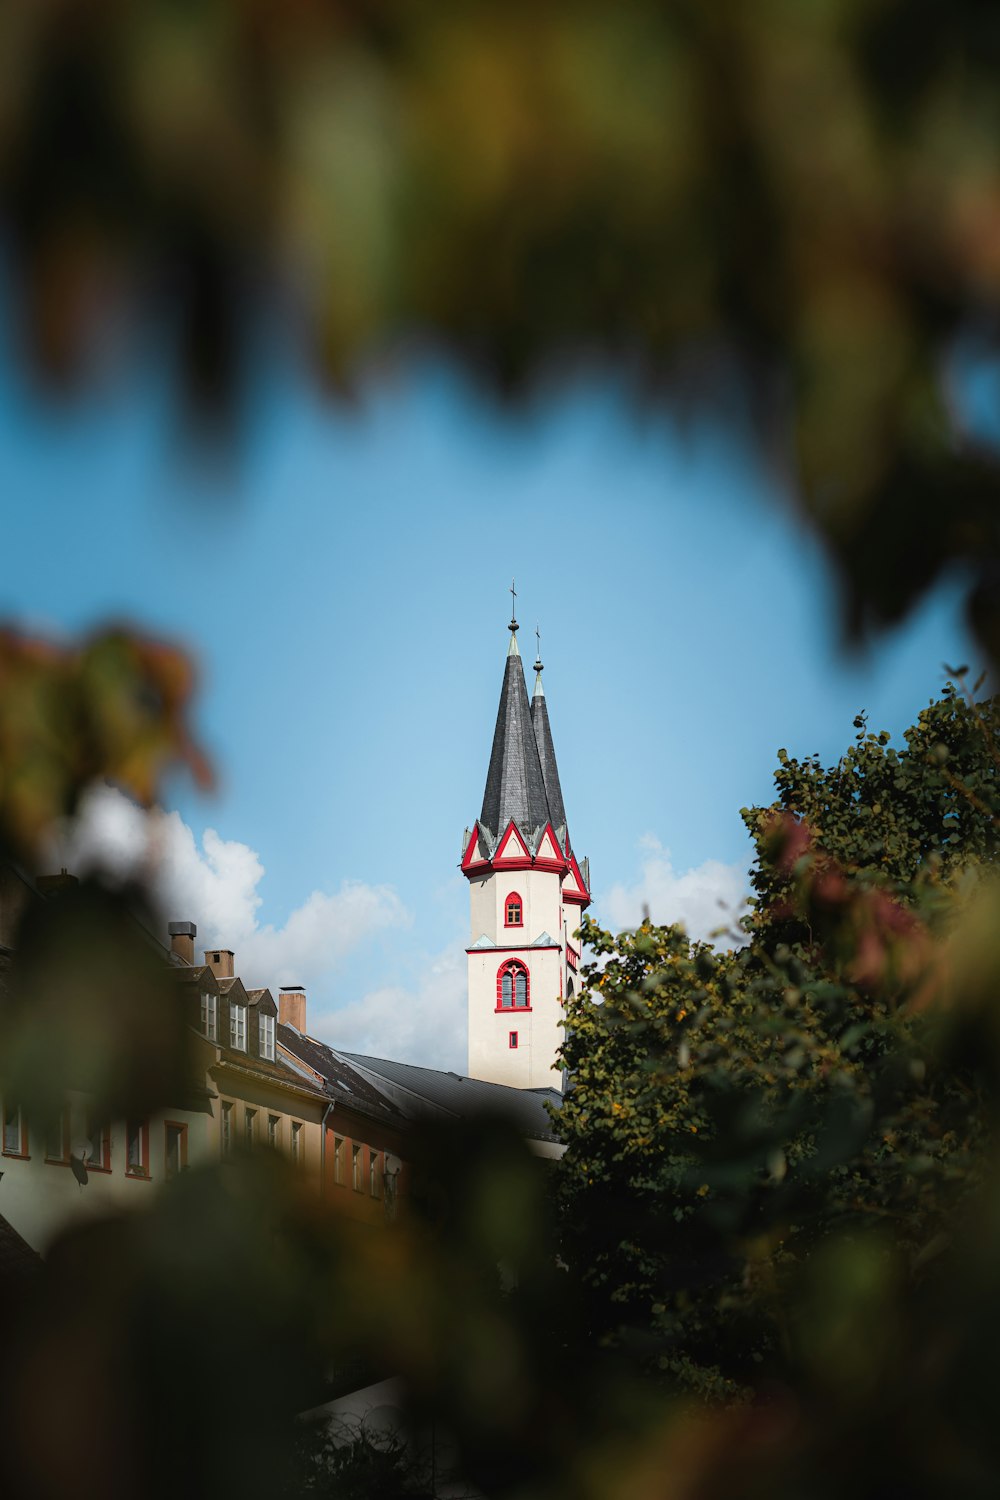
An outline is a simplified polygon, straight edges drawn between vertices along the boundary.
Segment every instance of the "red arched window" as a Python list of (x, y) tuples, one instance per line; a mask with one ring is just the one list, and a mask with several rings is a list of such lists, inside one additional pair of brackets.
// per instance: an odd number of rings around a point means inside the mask
[(515, 892), (511, 892), (507, 897), (505, 903), (505, 927), (521, 927), (523, 923), (523, 905), (521, 896)]
[(530, 1009), (530, 988), (528, 971), (525, 965), (517, 960), (512, 959), (501, 967), (497, 976), (497, 1010), (519, 1010)]

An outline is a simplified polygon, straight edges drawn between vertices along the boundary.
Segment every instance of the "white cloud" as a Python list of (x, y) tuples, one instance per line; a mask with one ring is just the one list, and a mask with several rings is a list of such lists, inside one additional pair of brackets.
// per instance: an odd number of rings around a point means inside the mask
[(464, 944), (456, 941), (431, 958), (417, 959), (421, 977), (413, 987), (389, 986), (374, 989), (358, 1000), (309, 1020), (312, 1033), (337, 1048), (465, 1073), (467, 1065), (467, 974)]
[(380, 931), (409, 924), (412, 917), (391, 887), (346, 880), (334, 894), (314, 890), (281, 926), (259, 924), (260, 895), (258, 888), (265, 872), (259, 854), (244, 842), (222, 838), (213, 828), (205, 830), (200, 847), (192, 830), (176, 812), (144, 811), (113, 787), (100, 787), (88, 795), (76, 820), (64, 829), (56, 854), (57, 862), (82, 873), (97, 866), (121, 878), (141, 877), (149, 883), (165, 916), (197, 923), (200, 948), (222, 945), (236, 950), (239, 971), (247, 984), (276, 987), (282, 983), (315, 984), (353, 950)]
[(648, 835), (639, 840), (644, 854), (640, 878), (632, 884), (617, 883), (595, 902), (597, 918), (617, 930), (638, 926), (647, 907), (653, 922), (660, 924), (682, 923), (692, 938), (706, 939), (721, 927), (732, 929), (748, 894), (748, 883), (744, 865), (728, 865), (716, 860), (707, 860), (697, 867), (681, 872), (675, 870), (670, 853), (655, 837)]

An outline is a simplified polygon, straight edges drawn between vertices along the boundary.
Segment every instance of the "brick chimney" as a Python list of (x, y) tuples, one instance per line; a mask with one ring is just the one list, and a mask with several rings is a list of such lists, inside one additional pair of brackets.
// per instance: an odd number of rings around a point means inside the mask
[(194, 923), (186, 921), (168, 922), (168, 931), (172, 953), (178, 957), (186, 964), (194, 965), (194, 941), (197, 934), (197, 929)]
[(230, 978), (235, 974), (234, 950), (218, 949), (204, 951), (205, 962), (211, 969), (217, 979)]
[(282, 986), (279, 995), (278, 1007), (279, 1013), (278, 1018), (280, 1023), (290, 1025), (303, 1034), (306, 1032), (306, 995), (303, 987), (296, 985)]

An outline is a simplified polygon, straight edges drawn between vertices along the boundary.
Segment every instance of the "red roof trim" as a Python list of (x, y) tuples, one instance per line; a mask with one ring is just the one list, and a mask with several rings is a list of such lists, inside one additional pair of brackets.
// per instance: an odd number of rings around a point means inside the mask
[[(527, 859), (530, 864), (530, 853), (527, 844), (516, 827), (515, 823), (511, 819), (499, 843), (493, 858), (494, 865), (503, 862), (506, 868), (510, 868), (515, 861)], [(512, 840), (516, 841), (517, 852), (508, 859), (506, 852), (508, 845)]]
[(536, 863), (539, 868), (564, 870), (568, 867), (565, 859), (561, 856), (559, 842), (551, 823), (547, 822), (542, 832), (538, 845), (539, 850), (547, 833), (553, 848), (556, 852), (556, 858), (554, 859), (547, 855), (536, 855)]
[(561, 951), (561, 945), (557, 943), (550, 944), (527, 944), (518, 946), (512, 945), (498, 945), (489, 948), (471, 947), (465, 950), (467, 954), (479, 954), (486, 955), (499, 952), (528, 954), (534, 952)]
[(478, 864), (488, 864), (488, 861), (474, 859), (473, 855), (478, 851), (479, 831), (477, 826), (473, 831), (461, 862), (461, 868), (464, 872)]

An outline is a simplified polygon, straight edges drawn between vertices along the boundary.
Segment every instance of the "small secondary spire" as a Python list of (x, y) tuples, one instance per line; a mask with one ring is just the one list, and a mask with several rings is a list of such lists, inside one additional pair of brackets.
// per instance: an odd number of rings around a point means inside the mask
[(508, 628), (511, 633), (511, 638), (507, 656), (512, 656), (519, 657), (520, 653), (517, 645), (516, 636), (519, 627), (516, 617), (516, 612), (515, 608), (516, 600), (516, 594), (515, 581), (512, 577), (512, 583), (509, 591), (512, 596), (512, 617)]

